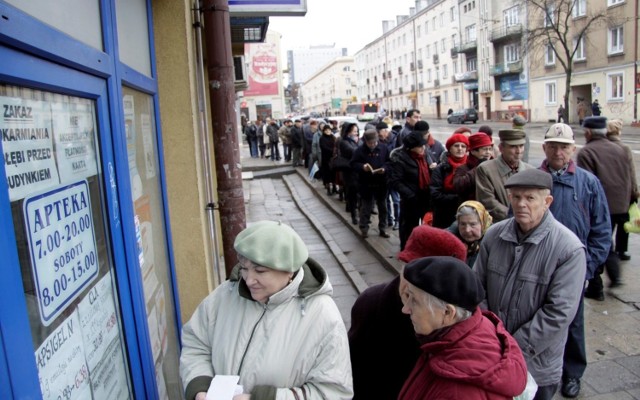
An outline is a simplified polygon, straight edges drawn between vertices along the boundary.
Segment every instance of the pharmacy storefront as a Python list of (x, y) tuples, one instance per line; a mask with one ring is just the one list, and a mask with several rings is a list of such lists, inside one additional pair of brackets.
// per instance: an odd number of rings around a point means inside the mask
[(0, 165), (0, 251), (2, 271), (0, 282), (0, 399), (104, 399), (181, 398), (183, 393), (179, 378), (179, 317), (167, 211), (157, 94), (149, 6), (145, 0), (0, 1), (0, 130), (3, 161)]

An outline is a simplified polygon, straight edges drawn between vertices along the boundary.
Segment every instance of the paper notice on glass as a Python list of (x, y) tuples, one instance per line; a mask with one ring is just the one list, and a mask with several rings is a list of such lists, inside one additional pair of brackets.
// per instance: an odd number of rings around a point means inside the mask
[(206, 395), (206, 400), (232, 400), (235, 395), (242, 394), (243, 390), (242, 386), (238, 385), (239, 376), (221, 375), (216, 375), (213, 379)]

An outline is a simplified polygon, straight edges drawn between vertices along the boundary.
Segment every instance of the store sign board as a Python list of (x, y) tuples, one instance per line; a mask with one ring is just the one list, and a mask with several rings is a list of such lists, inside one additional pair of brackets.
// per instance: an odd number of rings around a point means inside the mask
[(50, 191), (26, 198), (23, 205), (24, 219), (26, 226), (33, 275), (37, 293), (39, 310), (42, 323), (47, 326), (80, 294), (85, 287), (98, 276), (99, 263), (97, 257), (94, 228), (88, 183), (85, 179), (70, 185), (65, 185)]
[(232, 16), (263, 16), (267, 17), (272, 16), (304, 16), (307, 11), (307, 0), (228, 0), (229, 9)]

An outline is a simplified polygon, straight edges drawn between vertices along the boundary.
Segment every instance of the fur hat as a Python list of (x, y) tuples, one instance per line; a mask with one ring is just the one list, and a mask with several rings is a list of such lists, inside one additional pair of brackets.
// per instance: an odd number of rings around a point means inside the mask
[(406, 263), (419, 258), (431, 256), (443, 256), (441, 255), (451, 256), (466, 262), (467, 251), (466, 246), (452, 233), (448, 231), (423, 224), (413, 229), (408, 239), (404, 249), (398, 253), (398, 259)]
[(297, 233), (290, 227), (280, 222), (264, 220), (254, 223), (239, 233), (234, 242), (234, 248), (238, 254), (243, 256), (255, 263), (276, 270), (290, 272), (297, 272), (307, 260), (309, 256), (307, 247)]
[(425, 139), (423, 134), (420, 132), (415, 132), (415, 131), (403, 138), (403, 146), (407, 149), (423, 146), (427, 143)]
[(592, 116), (584, 119), (582, 126), (585, 128), (596, 129), (606, 129), (607, 127), (607, 119), (606, 117), (598, 116)]
[(485, 297), (485, 291), (480, 280), (474, 271), (462, 261), (452, 257), (442, 256), (435, 256), (417, 259), (405, 266), (403, 273), (404, 278), (410, 283), (429, 294), (445, 302), (473, 312)]
[(469, 142), (468, 137), (461, 133), (455, 133), (449, 137), (446, 142), (445, 146), (447, 150), (456, 143), (462, 143), (469, 147)]

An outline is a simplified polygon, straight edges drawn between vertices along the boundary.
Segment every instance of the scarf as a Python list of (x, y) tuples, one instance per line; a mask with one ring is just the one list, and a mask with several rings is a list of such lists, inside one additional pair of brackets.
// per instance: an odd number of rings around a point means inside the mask
[(412, 159), (415, 160), (418, 166), (419, 188), (425, 190), (427, 190), (430, 183), (429, 169), (425, 159), (425, 155), (409, 151), (409, 154)]
[(463, 157), (459, 158), (452, 156), (450, 152), (447, 156), (447, 159), (452, 168), (451, 172), (445, 177), (444, 182), (444, 188), (445, 192), (449, 192), (450, 193), (454, 192), (453, 179), (456, 169), (462, 165), (465, 165), (467, 161), (467, 157), (466, 153)]

